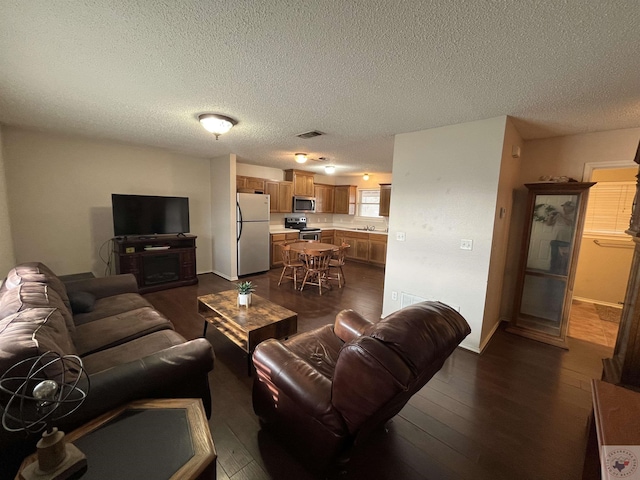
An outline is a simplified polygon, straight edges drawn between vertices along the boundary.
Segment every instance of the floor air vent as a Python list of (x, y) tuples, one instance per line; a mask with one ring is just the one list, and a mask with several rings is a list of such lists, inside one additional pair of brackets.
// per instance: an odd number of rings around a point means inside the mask
[(303, 133), (296, 135), (296, 136), (303, 139), (307, 139), (323, 135), (323, 133), (318, 131), (310, 131), (308, 132)]

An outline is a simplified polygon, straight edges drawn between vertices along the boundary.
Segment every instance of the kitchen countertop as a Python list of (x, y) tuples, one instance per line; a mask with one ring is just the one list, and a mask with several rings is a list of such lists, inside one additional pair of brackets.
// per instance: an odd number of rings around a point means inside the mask
[[(389, 233), (384, 231), (380, 230), (369, 231), (360, 229), (341, 226), (328, 226), (323, 224), (322, 226), (318, 225), (308, 225), (308, 227), (317, 228), (321, 230), (337, 230), (355, 232), (368, 233), (375, 234), (386, 235)], [(296, 230), (279, 226), (270, 226), (270, 234), (276, 234), (291, 233)]]

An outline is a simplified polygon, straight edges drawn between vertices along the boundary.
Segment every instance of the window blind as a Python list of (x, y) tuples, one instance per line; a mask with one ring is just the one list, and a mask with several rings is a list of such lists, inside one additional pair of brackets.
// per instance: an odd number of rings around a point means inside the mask
[(636, 190), (635, 186), (635, 182), (603, 182), (595, 184), (589, 191), (589, 195), (585, 221), (584, 234), (613, 235), (623, 234), (628, 227), (632, 211), (632, 206)]

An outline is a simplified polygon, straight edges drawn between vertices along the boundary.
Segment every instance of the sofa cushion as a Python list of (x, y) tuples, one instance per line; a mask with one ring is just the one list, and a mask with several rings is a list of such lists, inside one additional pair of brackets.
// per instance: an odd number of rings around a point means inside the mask
[(143, 307), (91, 322), (77, 326), (73, 339), (79, 355), (83, 356), (118, 345), (125, 343), (150, 333), (166, 329), (173, 329), (172, 323), (159, 312), (150, 307)]
[(79, 291), (69, 293), (69, 298), (73, 314), (83, 313), (87, 313), (93, 311), (96, 300), (96, 297), (92, 294), (88, 292)]
[(88, 374), (92, 374), (98, 372), (139, 359), (156, 353), (173, 346), (182, 344), (186, 341), (183, 337), (173, 330), (161, 330), (130, 341), (83, 357), (83, 364)]
[(75, 313), (73, 318), (76, 326), (85, 324), (107, 317), (114, 316), (134, 310), (146, 307), (153, 308), (150, 303), (137, 293), (126, 293), (103, 298), (97, 298), (93, 306), (92, 311), (84, 313)]
[(63, 317), (57, 308), (29, 308), (0, 319), (0, 372), (4, 372), (19, 361), (29, 358), (38, 356), (48, 351), (56, 352), (61, 355), (76, 354), (75, 348), (72, 342)]
[(37, 308), (48, 307), (57, 308), (64, 319), (67, 327), (70, 332), (75, 331), (75, 325), (71, 314), (58, 294), (49, 284), (36, 282), (24, 282), (4, 291), (0, 296), (0, 318), (31, 308)]
[(25, 282), (34, 282), (45, 283), (55, 290), (61, 298), (67, 308), (71, 311), (71, 308), (64, 283), (44, 264), (37, 262), (30, 262), (18, 265), (9, 271), (0, 291), (0, 293), (5, 290), (11, 289)]

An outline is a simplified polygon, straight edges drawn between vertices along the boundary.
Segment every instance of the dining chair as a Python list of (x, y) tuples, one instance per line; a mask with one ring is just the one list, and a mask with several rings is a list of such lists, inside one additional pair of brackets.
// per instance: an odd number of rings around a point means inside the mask
[[(346, 283), (344, 276), (343, 268), (342, 268), (345, 264), (345, 260), (346, 250), (350, 248), (350, 245), (346, 243), (342, 243), (342, 245), (334, 252), (329, 264), (329, 272), (328, 277), (330, 280), (335, 279), (338, 281), (339, 288), (341, 288), (343, 283)], [(332, 274), (332, 268), (335, 272), (335, 274)]]
[[(284, 244), (281, 248), (281, 254), (283, 261), (283, 267), (278, 284), (279, 287), (284, 278), (291, 279), (293, 282), (294, 288), (297, 289), (298, 271), (303, 269), (304, 266), (302, 261), (298, 257), (291, 249), (290, 244)], [(288, 276), (287, 274), (287, 270), (290, 270)]]
[(322, 295), (322, 287), (330, 288), (328, 281), (329, 263), (333, 253), (331, 250), (322, 251), (310, 250), (304, 250), (304, 254), (301, 257), (305, 272), (300, 290), (302, 291), (306, 284), (314, 285), (318, 285), (320, 295)]

